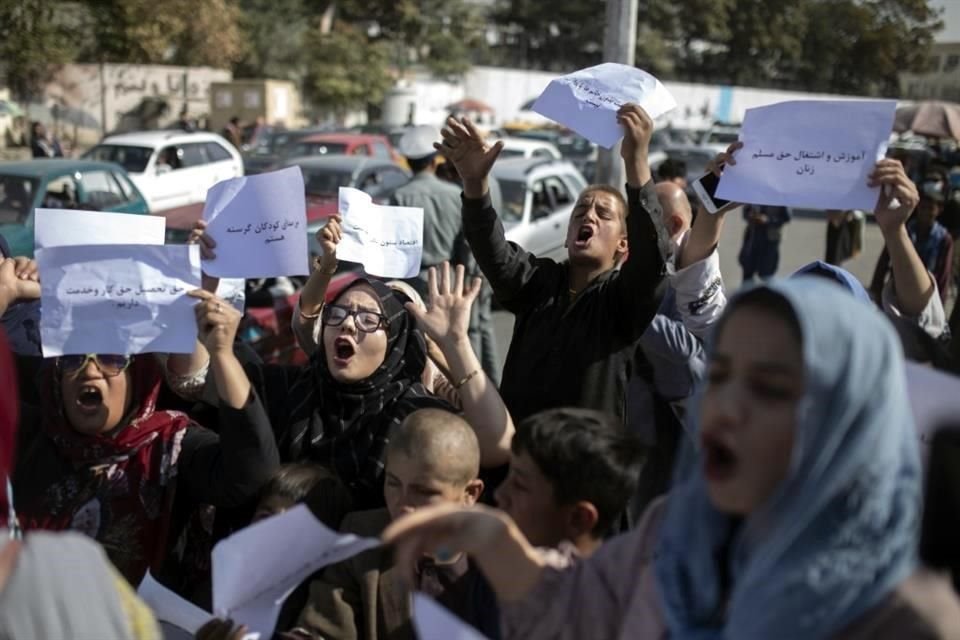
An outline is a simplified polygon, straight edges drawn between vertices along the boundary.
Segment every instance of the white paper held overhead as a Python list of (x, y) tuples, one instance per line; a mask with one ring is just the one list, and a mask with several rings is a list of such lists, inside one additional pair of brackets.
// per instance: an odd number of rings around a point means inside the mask
[(207, 275), (224, 278), (262, 278), (308, 274), (309, 267), (305, 191), (302, 173), (299, 167), (293, 166), (278, 171), (257, 175), (230, 179), (214, 185), (208, 192), (202, 219), (208, 222), (207, 232), (216, 242), (216, 259), (204, 262), (203, 269)]
[(173, 353), (190, 353), (194, 350), (197, 332), (193, 307), (197, 301), (185, 294), (201, 286), (199, 247), (183, 245), (154, 246), (140, 245), (102, 245), (53, 247), (39, 250), (36, 254), (41, 282), (41, 313), (40, 332), (44, 357), (86, 353), (133, 354), (152, 352)]
[(653, 120), (675, 108), (678, 103), (657, 78), (642, 70), (631, 66), (615, 63), (605, 63), (563, 76), (552, 81), (534, 103), (532, 110), (569, 128), (591, 141), (605, 148), (612, 148), (624, 135), (622, 127), (617, 123), (616, 114), (620, 107), (627, 103), (637, 103)]
[(271, 637), (282, 605), (287, 596), (307, 577), (325, 566), (338, 562), (380, 545), (379, 540), (334, 532), (317, 520), (306, 506), (300, 505), (281, 514), (255, 524), (234, 534), (218, 543), (213, 550), (212, 565), (214, 614), (222, 618), (229, 618), (266, 638)]
[(368, 274), (388, 278), (411, 278), (419, 275), (423, 248), (423, 209), (419, 208), (375, 205), (367, 193), (353, 188), (341, 187), (339, 191), (339, 210), (343, 218), (341, 240), (337, 247), (337, 257), (344, 260), (361, 263)]
[(74, 210), (36, 208), (34, 230), (35, 249), (63, 246), (127, 244), (164, 245), (166, 220), (163, 216), (143, 215)]
[(413, 593), (413, 604), (414, 612), (413, 619), (418, 638), (422, 640), (486, 640), (486, 637), (451, 613), (433, 599), (421, 593)]
[(747, 110), (739, 137), (744, 146), (736, 154), (736, 165), (725, 167), (717, 189), (717, 197), (735, 202), (803, 208), (874, 211), (878, 201), (879, 189), (867, 187), (868, 177), (877, 161), (885, 156), (895, 114), (896, 101), (791, 101)]

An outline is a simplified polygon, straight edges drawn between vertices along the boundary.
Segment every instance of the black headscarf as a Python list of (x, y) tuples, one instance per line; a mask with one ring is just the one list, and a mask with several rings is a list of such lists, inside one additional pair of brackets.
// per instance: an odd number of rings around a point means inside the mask
[(346, 384), (335, 380), (328, 367), (323, 341), (290, 390), (291, 417), (290, 442), (280, 444), (286, 448), (289, 460), (310, 459), (330, 467), (351, 490), (360, 503), (358, 509), (382, 504), (383, 459), (391, 428), (411, 413), (422, 408), (441, 408), (454, 411), (446, 402), (429, 394), (421, 381), (427, 358), (426, 341), (402, 303), (410, 300), (379, 281), (358, 279), (340, 293), (340, 297), (356, 286), (366, 285), (374, 291), (387, 322), (387, 346), (384, 361), (372, 375), (358, 382)]

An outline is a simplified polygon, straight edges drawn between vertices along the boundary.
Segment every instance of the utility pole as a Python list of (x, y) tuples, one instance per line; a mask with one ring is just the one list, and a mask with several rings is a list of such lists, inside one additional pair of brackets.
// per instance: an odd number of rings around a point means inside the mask
[[(612, 62), (633, 65), (635, 60), (637, 22), (638, 18), (638, 0), (606, 0), (606, 23), (604, 45), (604, 62)], [(597, 182), (611, 185), (618, 189), (623, 189), (625, 178), (620, 152), (620, 143), (609, 150), (599, 148), (597, 168)]]

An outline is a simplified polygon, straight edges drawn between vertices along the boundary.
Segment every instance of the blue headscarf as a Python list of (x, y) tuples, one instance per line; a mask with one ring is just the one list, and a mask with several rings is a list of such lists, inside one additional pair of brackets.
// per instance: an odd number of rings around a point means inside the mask
[[(799, 404), (791, 464), (787, 477), (765, 504), (740, 521), (713, 508), (707, 493), (700, 451), (690, 452), (678, 465), (659, 541), (654, 569), (665, 614), (673, 640), (709, 639), (766, 640), (829, 638), (876, 605), (914, 570), (921, 497), (921, 473), (914, 426), (906, 394), (903, 359), (898, 338), (885, 318), (841, 289), (816, 278), (794, 278), (765, 285), (790, 303), (801, 329), (806, 390)], [(722, 594), (720, 562), (726, 562), (730, 592)], [(728, 305), (728, 314), (737, 308), (743, 292)]]
[(845, 288), (857, 298), (870, 304), (873, 304), (870, 296), (857, 277), (848, 271), (844, 269), (819, 260), (817, 260), (801, 267), (790, 276), (795, 277), (805, 275), (811, 275), (820, 276), (836, 282)]

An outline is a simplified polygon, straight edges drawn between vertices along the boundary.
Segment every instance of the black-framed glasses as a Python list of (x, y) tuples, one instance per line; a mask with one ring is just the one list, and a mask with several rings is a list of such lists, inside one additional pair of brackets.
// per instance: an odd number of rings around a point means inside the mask
[(333, 304), (323, 306), (322, 319), (324, 325), (332, 327), (341, 326), (348, 316), (352, 316), (356, 327), (361, 331), (367, 333), (371, 333), (376, 331), (381, 328), (385, 328), (389, 324), (387, 318), (383, 315), (379, 313), (362, 309), (353, 310), (344, 306)]
[(86, 367), (89, 361), (93, 361), (101, 373), (106, 377), (114, 377), (119, 375), (128, 368), (132, 361), (132, 357), (124, 355), (100, 354), (88, 354), (84, 355), (73, 355), (61, 356), (58, 361), (61, 372), (69, 376), (77, 375), (80, 371)]

